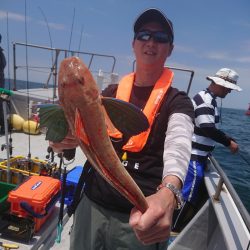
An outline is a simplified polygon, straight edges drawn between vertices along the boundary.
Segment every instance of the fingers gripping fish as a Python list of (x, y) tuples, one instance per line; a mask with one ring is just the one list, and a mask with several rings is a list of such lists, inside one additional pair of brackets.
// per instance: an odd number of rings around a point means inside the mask
[(76, 57), (72, 57), (63, 60), (61, 63), (59, 73), (59, 100), (64, 112), (70, 128), (72, 132), (76, 137), (82, 150), (93, 166), (103, 178), (107, 181), (141, 211), (144, 212), (148, 208), (144, 195), (122, 164), (115, 151), (108, 135), (103, 109), (102, 100), (99, 93), (98, 88), (92, 75), (88, 69), (80, 59)]

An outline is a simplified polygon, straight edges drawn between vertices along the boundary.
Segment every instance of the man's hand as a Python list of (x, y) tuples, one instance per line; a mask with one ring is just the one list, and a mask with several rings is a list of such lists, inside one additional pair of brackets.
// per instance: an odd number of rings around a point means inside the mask
[[(138, 209), (134, 208), (131, 211), (129, 223), (133, 229), (138, 239), (145, 245), (152, 244), (165, 241), (169, 238), (171, 230), (172, 220), (174, 210), (176, 207), (176, 199), (172, 191), (164, 187), (156, 193), (150, 196), (146, 197), (147, 202), (149, 207), (143, 215)], [(165, 178), (163, 182), (172, 182), (175, 186), (180, 187), (172, 178), (178, 179), (179, 184), (180, 183), (179, 178), (171, 176)]]
[(233, 152), (233, 154), (238, 152), (239, 148), (238, 144), (234, 141), (232, 140), (231, 139), (229, 147), (231, 152), (232, 154)]

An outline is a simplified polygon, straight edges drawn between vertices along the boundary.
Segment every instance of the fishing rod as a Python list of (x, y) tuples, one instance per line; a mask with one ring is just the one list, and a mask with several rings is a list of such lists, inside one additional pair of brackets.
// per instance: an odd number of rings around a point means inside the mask
[(6, 77), (4, 77), (4, 84), (3, 88), (0, 88), (0, 96), (3, 113), (4, 124), (5, 138), (5, 144), (1, 144), (1, 151), (6, 150), (7, 158), (7, 183), (10, 183), (11, 181), (10, 163), (10, 159), (12, 155), (12, 148), (13, 150), (12, 143), (11, 132), (9, 128), (10, 128), (8, 118), (7, 110), (9, 107), (9, 111), (11, 109), (10, 100), (10, 96), (14, 93), (10, 91), (10, 79), (9, 60), (9, 40), (8, 21), (8, 11), (7, 13), (7, 45), (8, 65), (8, 70), (9, 86), (9, 90), (5, 89), (6, 85), (5, 81)]
[[(7, 28), (6, 26), (7, 30), (7, 56), (8, 60), (7, 62), (8, 78), (8, 86), (9, 92), (11, 88), (10, 77), (10, 55), (9, 50), (10, 52), (9, 46), (10, 42), (9, 41), (9, 24), (8, 11), (7, 14)], [(9, 132), (9, 139), (6, 145), (9, 149), (10, 157), (12, 157), (12, 149), (13, 151), (12, 143), (13, 139), (12, 141), (12, 128), (8, 123), (8, 128), (7, 128)], [(10, 102), (8, 102), (8, 103), (9, 108), (10, 112), (12, 107)]]
[(80, 49), (82, 40), (83, 28), (83, 24), (81, 27), (80, 40), (79, 39), (78, 53), (78, 57), (79, 55)]
[(241, 151), (237, 152), (239, 153), (239, 155), (242, 159), (243, 160), (250, 166), (250, 160), (249, 160), (244, 156), (246, 155), (243, 155)]
[(9, 40), (9, 24), (8, 15), (8, 11), (7, 14), (7, 55), (8, 61), (7, 65), (8, 75), (8, 83), (9, 87), (8, 85), (9, 89), (8, 87), (9, 91), (11, 89), (10, 82), (10, 66), (9, 62), (10, 60), (9, 49), (10, 51), (9, 47), (9, 43), (10, 45)]
[(220, 99), (220, 103), (219, 116), (220, 122), (222, 125), (222, 104), (223, 102), (221, 97)]
[[(9, 14), (7, 11), (6, 16), (7, 22), (6, 26), (7, 30), (7, 58), (8, 58), (7, 62), (8, 78), (8, 89), (10, 92), (11, 87), (10, 80), (10, 52), (9, 43), (10, 45), (9, 36)], [(9, 146), (10, 150), (10, 156), (12, 156), (12, 141), (11, 132), (12, 128), (8, 126), (8, 130), (10, 130), (9, 145), (6, 146)], [(9, 110), (11, 110), (11, 107), (10, 102), (8, 102)]]
[[(46, 17), (41, 7), (38, 7), (41, 12), (47, 26), (47, 28), (49, 36), (50, 43), (50, 47), (53, 48), (52, 41), (51, 33), (50, 32), (50, 28)], [(51, 54), (52, 64), (53, 66), (54, 59), (53, 55), (53, 51), (51, 49)]]
[[(238, 152), (238, 154), (242, 160), (250, 166), (250, 160), (248, 160), (245, 156), (246, 152), (245, 150), (243, 151), (240, 149)], [(222, 98), (219, 100), (221, 100), (220, 107), (219, 118), (220, 116), (220, 122), (222, 125)]]
[[(241, 149), (238, 151), (238, 153), (239, 157), (246, 163), (250, 166), (250, 160), (248, 160), (245, 156), (246, 155), (246, 151)], [(220, 115), (220, 122), (222, 125), (222, 97), (221, 99), (221, 103), (220, 112), (219, 117)], [(237, 143), (232, 137), (231, 139)], [(250, 157), (248, 158), (250, 159)]]
[[(250, 167), (250, 161), (249, 158), (250, 160), (250, 155), (248, 154), (246, 150), (244, 150), (244, 146), (242, 146), (241, 146), (239, 151), (238, 152), (239, 155), (242, 160), (246, 162), (244, 163), (247, 163)], [(248, 157), (245, 156), (248, 155)], [(241, 148), (243, 147), (243, 149)]]
[(12, 94), (12, 92), (2, 88), (0, 88), (0, 99), (2, 103), (3, 111), (4, 123), (5, 135), (6, 145), (1, 145), (1, 148), (2, 152), (5, 148), (6, 149), (7, 155), (7, 183), (10, 183), (11, 179), (10, 164), (10, 158), (12, 150), (12, 147), (10, 147), (8, 139), (8, 130), (7, 113), (7, 104), (9, 101)]
[[(25, 55), (26, 73), (26, 79), (27, 97), (27, 115), (29, 120), (30, 115), (29, 104), (30, 106), (30, 102), (29, 85), (29, 80), (28, 63), (28, 46), (27, 48), (28, 40), (27, 23), (27, 5), (26, 0), (25, 1), (25, 44), (26, 42), (25, 51)], [(30, 134), (29, 132), (28, 139), (28, 160), (32, 159), (31, 158), (31, 141)], [(28, 121), (28, 131), (30, 131), (30, 124)]]
[(75, 15), (75, 9), (74, 7), (73, 18), (71, 27), (71, 31), (69, 45), (69, 49), (68, 49), (70, 52), (71, 44), (72, 36), (74, 23)]
[[(47, 20), (46, 16), (41, 7), (38, 7), (41, 12), (47, 26), (48, 34), (49, 34), (50, 44), (51, 49), (53, 48), (53, 46), (51, 34), (49, 24)], [(48, 84), (50, 78), (53, 73), (54, 73), (55, 67), (54, 57), (53, 53), (54, 54), (53, 50), (51, 50), (51, 71), (48, 79), (47, 84)], [(56, 86), (55, 78), (53, 77), (52, 77), (53, 88), (57, 87)], [(53, 101), (54, 103), (54, 98), (56, 95), (54, 92)]]
[[(8, 11), (7, 14), (7, 55), (8, 61), (7, 65), (8, 73), (8, 82), (9, 92), (11, 88), (10, 77), (10, 55), (9, 50), (10, 52), (9, 46), (10, 42), (9, 41), (9, 24)], [(9, 134), (9, 142), (7, 144), (8, 148), (9, 146), (10, 157), (12, 157), (13, 148), (12, 145), (12, 126), (8, 126)], [(9, 109), (11, 112), (12, 107), (10, 101), (9, 104)]]

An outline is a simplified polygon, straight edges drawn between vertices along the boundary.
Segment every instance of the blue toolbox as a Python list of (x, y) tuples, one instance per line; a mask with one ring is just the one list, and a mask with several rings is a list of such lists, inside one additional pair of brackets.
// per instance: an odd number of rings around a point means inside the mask
[(66, 184), (66, 190), (65, 197), (64, 201), (66, 205), (71, 205), (71, 203), (73, 199), (76, 188), (78, 182), (80, 177), (83, 170), (83, 166), (75, 166), (74, 168), (67, 173)]

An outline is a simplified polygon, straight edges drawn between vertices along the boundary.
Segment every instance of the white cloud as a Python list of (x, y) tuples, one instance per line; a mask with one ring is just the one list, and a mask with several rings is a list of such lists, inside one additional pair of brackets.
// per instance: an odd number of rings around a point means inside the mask
[[(25, 17), (24, 15), (12, 12), (8, 12), (6, 11), (0, 10), (0, 19), (4, 19), (3, 20), (8, 18), (8, 20), (20, 22), (25, 22)], [(56, 30), (65, 30), (65, 26), (63, 24), (50, 22), (48, 24), (49, 28)], [(47, 26), (48, 25), (44, 22), (46, 21), (37, 21), (38, 24), (43, 26)], [(32, 18), (27, 16), (26, 19), (28, 23), (30, 20), (31, 22)]]
[(228, 60), (229, 58), (227, 53), (225, 52), (210, 52), (210, 53), (205, 56), (209, 59), (220, 60)]
[(174, 45), (174, 50), (179, 52), (190, 53), (194, 53), (195, 51), (195, 49), (190, 47), (182, 46), (178, 45)]
[[(8, 18), (9, 20), (18, 21), (24, 22), (25, 20), (25, 16), (17, 13), (12, 12), (8, 12), (1, 10), (0, 11), (0, 19), (6, 19), (8, 15)], [(26, 19), (28, 21), (32, 20), (31, 19), (31, 18), (27, 16)]]
[[(51, 29), (60, 30), (64, 30), (65, 28), (66, 27), (62, 24), (57, 23), (53, 23), (49, 22), (48, 25)], [(47, 26), (47, 24), (43, 21), (38, 21), (38, 24), (45, 26)]]
[(219, 51), (221, 52), (211, 52), (205, 55), (206, 58), (219, 61), (223, 61), (230, 62), (232, 61), (242, 63), (249, 63), (250, 61), (250, 56), (237, 56), (227, 53), (229, 52), (225, 52)]
[[(25, 17), (24, 15), (12, 12), (8, 12), (6, 11), (0, 10), (0, 19), (7, 19), (7, 15), (9, 20), (16, 21), (25, 22)], [(48, 24), (51, 29), (60, 30), (64, 30), (65, 28), (66, 27), (62, 24), (49, 22)], [(47, 24), (43, 21), (38, 21), (37, 23), (41, 25), (46, 26)], [(26, 19), (27, 21), (31, 21), (32, 19), (32, 18), (27, 16)]]

